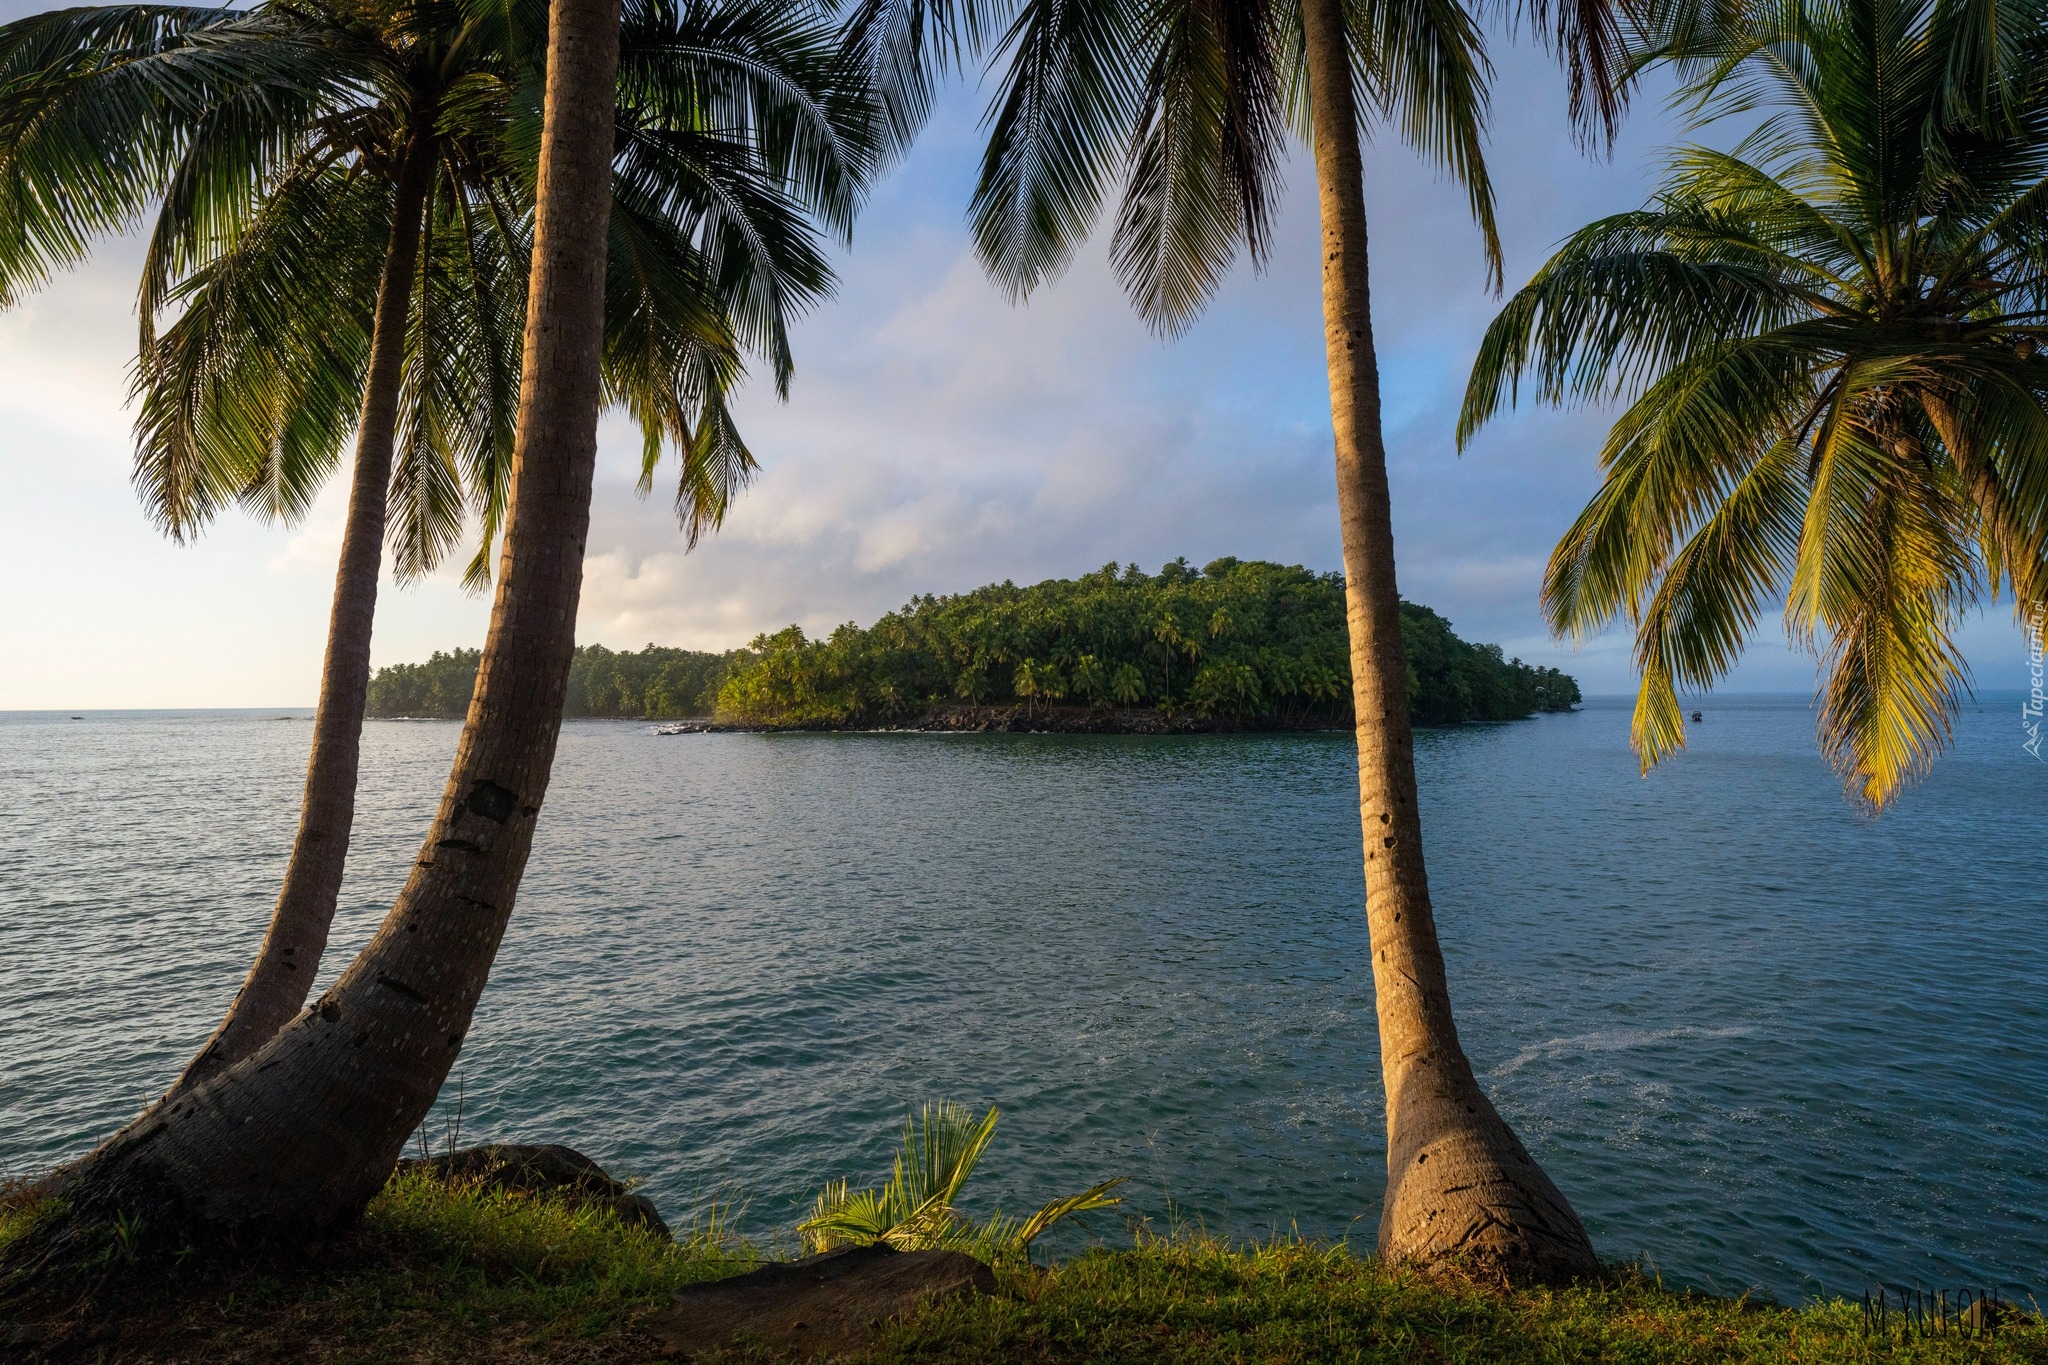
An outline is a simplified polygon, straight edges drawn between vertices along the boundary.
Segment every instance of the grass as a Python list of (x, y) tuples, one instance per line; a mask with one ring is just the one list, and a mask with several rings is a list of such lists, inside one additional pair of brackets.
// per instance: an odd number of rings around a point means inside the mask
[[(1388, 1272), (1343, 1248), (1295, 1242), (1240, 1246), (1187, 1237), (1142, 1239), (1128, 1249), (1096, 1251), (1045, 1270), (1019, 1264), (1000, 1270), (1001, 1297), (940, 1305), (885, 1331), (865, 1359), (873, 1364), (1155, 1362), (1189, 1365), (1320, 1365), (1324, 1362), (1620, 1362), (1626, 1365), (1708, 1362), (1968, 1362), (1973, 1365), (2048, 1365), (2048, 1328), (2036, 1317), (2010, 1324), (1988, 1339), (1877, 1340), (1863, 1335), (1858, 1308), (1844, 1303), (1789, 1309), (1670, 1291), (1628, 1271), (1580, 1288), (1499, 1295)], [(636, 1324), (681, 1285), (744, 1271), (757, 1257), (713, 1222), (665, 1243), (604, 1213), (573, 1210), (552, 1199), (453, 1187), (416, 1175), (394, 1180), (348, 1237), (291, 1263), (178, 1262), (146, 1275), (112, 1276), (90, 1301), (0, 1329), (0, 1358), (56, 1361), (569, 1362), (658, 1360), (658, 1346)], [(0, 1250), (39, 1215), (32, 1203), (0, 1204)], [(110, 1258), (118, 1267), (122, 1238), (110, 1238)]]

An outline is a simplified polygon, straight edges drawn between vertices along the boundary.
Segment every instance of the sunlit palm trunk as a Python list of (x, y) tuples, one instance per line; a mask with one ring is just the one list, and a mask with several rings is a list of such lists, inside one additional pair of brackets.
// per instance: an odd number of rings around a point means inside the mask
[(301, 817), (280, 895), (257, 958), (223, 1021), (171, 1089), (173, 1095), (254, 1053), (299, 1012), (309, 992), (335, 912), (351, 836), (363, 720), (367, 701), (372, 638), (411, 298), (422, 234), (422, 215), (434, 168), (433, 147), (417, 137), (408, 149), (394, 197), (394, 217), (377, 299), (343, 544), (340, 556)]
[(574, 634), (595, 454), (618, 25), (618, 0), (552, 0), (535, 241), (507, 531), (488, 637), (464, 732), (437, 816), (405, 887), (375, 937), (330, 991), (251, 1056), (152, 1110), (97, 1151), (71, 1187), (81, 1209), (118, 1207), (185, 1227), (237, 1228), (297, 1237), (351, 1219), (387, 1178), (407, 1136), (425, 1116), (460, 1048), (515, 901), (558, 739)]
[(1350, 638), (1369, 928), (1387, 1107), (1389, 1178), (1378, 1246), (1384, 1258), (1434, 1265), (1463, 1262), (1476, 1271), (1519, 1279), (1557, 1279), (1593, 1271), (1597, 1262), (1575, 1212), (1486, 1099), (1458, 1042), (1428, 890), (1419, 817), (1375, 350), (1371, 327), (1362, 163), (1340, 0), (1302, 0), (1320, 203), (1325, 321)]

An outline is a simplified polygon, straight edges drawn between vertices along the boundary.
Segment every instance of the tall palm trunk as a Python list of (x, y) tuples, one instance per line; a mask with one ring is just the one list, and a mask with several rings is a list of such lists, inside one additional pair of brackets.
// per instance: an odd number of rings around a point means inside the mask
[(1302, 0), (1321, 220), (1324, 308), (1353, 681), (1367, 906), (1388, 1123), (1388, 1185), (1378, 1238), (1382, 1257), (1432, 1266), (1462, 1264), (1485, 1275), (1553, 1280), (1594, 1271), (1598, 1264), (1577, 1215), (1485, 1097), (1459, 1044), (1428, 891), (1418, 807), (1376, 360), (1371, 327), (1363, 172), (1341, 0)]
[(462, 1044), (509, 916), (532, 840), (558, 737), (574, 636), (595, 453), (618, 36), (618, 0), (552, 0), (536, 226), (507, 531), (488, 637), (461, 742), (437, 816), (405, 887), (375, 937), (330, 991), (250, 1057), (155, 1107), (99, 1149), (67, 1190), (80, 1210), (120, 1208), (182, 1228), (234, 1229), (298, 1237), (352, 1219), (388, 1176), (407, 1136), (424, 1118)]
[(377, 298), (344, 538), (339, 562), (300, 823), (272, 921), (250, 972), (222, 1022), (171, 1088), (171, 1095), (224, 1070), (260, 1048), (301, 1010), (324, 950), (344, 873), (351, 834), (370, 667), (370, 653), (412, 290), (422, 236), (422, 218), (437, 159), (430, 137), (416, 134), (407, 148), (394, 195), (394, 216)]

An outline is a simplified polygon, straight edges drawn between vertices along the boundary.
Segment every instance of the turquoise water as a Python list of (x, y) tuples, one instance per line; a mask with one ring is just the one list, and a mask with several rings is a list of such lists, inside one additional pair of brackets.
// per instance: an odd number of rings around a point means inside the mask
[[(736, 1193), (749, 1231), (785, 1236), (810, 1191), (837, 1175), (879, 1181), (904, 1112), (926, 1097), (1001, 1104), (1006, 1117), (978, 1193), (1013, 1209), (1117, 1173), (1131, 1176), (1130, 1217), (1244, 1236), (1290, 1231), (1370, 1242), (1382, 1178), (1380, 1106), (1347, 736), (1141, 737), (834, 735), (653, 737), (644, 724), (569, 724), (532, 867), (460, 1069), (464, 1136), (564, 1141), (640, 1178), (673, 1221)], [(1582, 1212), (1603, 1255), (1645, 1258), (1670, 1280), (1792, 1297), (1889, 1281), (2048, 1290), (2048, 770), (2021, 752), (2017, 705), (1993, 698), (1964, 716), (1956, 753), (1884, 820), (1856, 814), (1815, 755), (1804, 699), (1711, 700), (1691, 751), (1646, 782), (1635, 775), (1622, 706), (1421, 736), (1419, 760), (1434, 888), (1465, 1042), (1491, 1094)], [(261, 933), (293, 825), (308, 726), (265, 712), (0, 716), (0, 1171), (20, 1172), (89, 1146), (167, 1081), (218, 1017)], [(370, 929), (405, 874), (453, 751), (455, 724), (371, 723), (356, 855), (323, 984)], [(1127, 1238), (1123, 1219), (1097, 1217), (1097, 1236)]]

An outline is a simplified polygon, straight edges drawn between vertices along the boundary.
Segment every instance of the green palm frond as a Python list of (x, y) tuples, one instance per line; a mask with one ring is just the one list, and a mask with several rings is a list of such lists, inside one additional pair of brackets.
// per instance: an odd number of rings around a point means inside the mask
[(1532, 373), (1534, 397), (1544, 403), (1600, 402), (1636, 391), (1682, 362), (1811, 314), (1814, 285), (1777, 267), (1772, 250), (1739, 225), (1688, 206), (1617, 215), (1580, 230), (1509, 302), (1482, 339), (1456, 430), (1460, 445), (1518, 395), (1523, 375)]
[[(57, 269), (79, 262), (96, 238), (134, 227), (151, 203), (170, 196), (186, 219), (215, 227), (244, 178), (224, 172), (233, 155), (288, 155), (287, 142), (271, 135), (273, 125), (306, 121), (318, 112), (329, 72), (310, 45), (277, 36), (270, 19), (241, 12), (170, 6), (118, 6), (45, 13), (0, 27), (0, 291), (0, 306), (9, 306)], [(166, 243), (191, 239), (183, 227), (165, 234)]]
[(1636, 586), (1649, 597), (1637, 610), (1637, 662), (1641, 680), (1630, 736), (1645, 772), (1684, 744), (1683, 719), (1676, 688), (1709, 688), (1733, 668), (1778, 583), (1782, 582), (1795, 556), (1805, 503), (1801, 477), (1806, 455), (1793, 441), (1775, 440), (1654, 579), (1645, 573)]
[(1162, 8), (1156, 34), (1145, 35), (1155, 54), (1140, 100), (1138, 131), (1132, 139), (1126, 187), (1111, 244), (1111, 261), (1139, 313), (1157, 330), (1176, 334), (1190, 323), (1218, 286), (1241, 240), (1256, 265), (1264, 257), (1285, 135), (1277, 6), (1255, 0), (1233, 5), (1188, 4)]
[(478, 520), (477, 547), (461, 579), (465, 590), (479, 593), (488, 585), (490, 558), (505, 510), (515, 438), (530, 240), (523, 220), (515, 220), (498, 197), (504, 185), (487, 183), (472, 193), (459, 186), (447, 198), (454, 217), (439, 238), (460, 254), (450, 274), (461, 281), (468, 294), (454, 312), (467, 321), (465, 350), (471, 379), (456, 451), (471, 510)]
[(1770, 599), (1783, 597), (1788, 632), (1820, 660), (1819, 742), (1856, 800), (1887, 805), (1940, 753), (1969, 678), (1953, 639), (1967, 612), (2003, 591), (2025, 618), (2048, 591), (2048, 370), (2043, 262), (2048, 258), (2048, 15), (2008, 0), (1770, 0), (1670, 37), (1701, 118), (1761, 113), (1761, 127), (1731, 152), (1681, 148), (1652, 207), (1591, 225), (1570, 239), (1490, 326), (1467, 389), (1460, 441), (1514, 400), (1524, 375), (1542, 402), (1630, 400), (1602, 450), (1603, 485), (1553, 553), (1543, 599), (1553, 629), (1583, 638), (1625, 612), (1635, 627), (1642, 684), (1632, 736), (1646, 769), (1684, 744), (1676, 689), (1711, 686), (1732, 667)]
[(901, 155), (930, 116), (939, 75), (962, 69), (1010, 22), (1018, 0), (850, 0), (842, 5), (845, 63), (872, 101), (882, 147), (891, 155)]
[(137, 362), (134, 385), (138, 406), (135, 482), (153, 519), (177, 540), (189, 539), (227, 501), (238, 498), (259, 514), (291, 521), (304, 514), (336, 462), (357, 416), (378, 258), (366, 243), (388, 232), (389, 198), (381, 186), (321, 164), (309, 164), (284, 178), (234, 244), (177, 284), (168, 301), (181, 315)]
[[(968, 214), (978, 254), (992, 277), (1020, 298), (1058, 275), (1094, 229), (1104, 197), (1122, 182), (1110, 245), (1111, 262), (1136, 309), (1154, 329), (1171, 336), (1191, 324), (1243, 248), (1256, 266), (1265, 256), (1289, 130), (1309, 138), (1299, 10), (1287, 0), (1023, 0), (994, 48), (989, 65), (1001, 75), (987, 117), (990, 135)], [(1476, 19), (1456, 0), (1345, 0), (1361, 120), (1383, 122), (1466, 189), (1493, 274), (1499, 276), (1499, 246), (1483, 145), (1491, 70)]]
[(1049, 1202), (1013, 1228), (999, 1216), (991, 1221), (984, 1234), (992, 1243), (1009, 1248), (1027, 1248), (1041, 1235), (1057, 1223), (1083, 1213), (1116, 1206), (1122, 1199), (1109, 1193), (1126, 1182), (1126, 1178), (1118, 1177), (1097, 1184), (1080, 1193)]
[(878, 1190), (852, 1190), (844, 1179), (828, 1185), (815, 1199), (812, 1215), (797, 1227), (811, 1251), (824, 1251), (838, 1246), (884, 1243), (902, 1250), (945, 1248), (965, 1250), (988, 1259), (1021, 1253), (1040, 1235), (1062, 1220), (1121, 1202), (1109, 1192), (1124, 1181), (1108, 1180), (1076, 1195), (1053, 1201), (1021, 1221), (998, 1213), (978, 1224), (957, 1209), (962, 1190), (992, 1141), (1000, 1113), (994, 1106), (978, 1119), (966, 1107), (950, 1102), (929, 1102), (906, 1122), (888, 1185)]
[(1977, 507), (1980, 547), (1988, 592), (2009, 594), (2021, 621), (2048, 604), (2048, 362), (2000, 355), (1960, 397), (1960, 408), (1944, 393), (1923, 391), (1921, 400), (1946, 449), (1951, 452), (1966, 495)]
[(1576, 133), (1585, 141), (1603, 140), (1611, 148), (1639, 66), (1636, 51), (1647, 45), (1660, 10), (1701, 8), (1634, 3), (1615, 6), (1588, 0), (1526, 0), (1498, 6), (1513, 19), (1526, 18), (1541, 41), (1561, 60), (1566, 70), (1569, 118)]
[(1007, 61), (1002, 83), (990, 106), (989, 137), (968, 212), (979, 255), (996, 280), (1019, 298), (1059, 274), (1091, 233), (1138, 116), (1140, 83), (1128, 57), (1140, 48), (1137, 27), (1145, 17), (1140, 3), (1079, 2), (1028, 5), (1017, 16), (998, 51)]
[(695, 246), (670, 220), (622, 194), (615, 202), (608, 265), (607, 333), (603, 364), (607, 395), (631, 414), (643, 432), (642, 493), (648, 491), (665, 448), (674, 448), (681, 464), (675, 507), (692, 546), (705, 530), (716, 528), (756, 467), (724, 404), (743, 371), (739, 342), (732, 334), (729, 315), (717, 306), (718, 284)]
[(489, 358), (490, 344), (473, 336), (466, 306), (475, 292), (451, 272), (474, 259), (459, 246), (450, 251), (444, 230), (453, 225), (439, 196), (429, 196), (408, 318), (408, 336), (390, 488), (387, 501), (394, 576), (403, 583), (427, 574), (461, 538), (467, 510), (462, 487), (462, 465), (469, 462), (465, 428), (481, 424), (486, 443), (493, 435), (491, 417), (473, 425), (467, 402), (477, 389), (473, 369), (481, 348)]
[(902, 1192), (901, 1204), (907, 1215), (936, 1204), (950, 1208), (992, 1140), (1000, 1113), (994, 1106), (977, 1121), (965, 1107), (951, 1102), (927, 1103), (918, 1118), (906, 1120), (890, 1188)]
[(622, 17), (620, 96), (622, 111), (638, 131), (743, 133), (761, 172), (843, 240), (849, 240), (862, 189), (877, 168), (882, 140), (868, 90), (844, 69), (845, 50), (821, 7), (764, 0), (727, 0), (723, 3), (629, 0)]
[[(0, 307), (157, 206), (140, 280), (136, 485), (153, 518), (182, 541), (233, 499), (261, 515), (295, 520), (333, 469), (359, 409), (381, 257), (392, 237), (391, 184), (415, 151), (432, 159), (419, 259), (405, 304), (403, 373), (386, 525), (399, 580), (430, 572), (476, 523), (482, 536), (463, 581), (483, 586), (504, 512), (516, 411), (545, 41), (543, 0), (456, 0), (370, 9), (341, 0), (269, 0), (248, 10), (128, 5), (57, 12), (0, 26)], [(607, 302), (606, 396), (641, 422), (653, 458), (672, 448), (679, 458), (678, 514), (692, 542), (719, 524), (757, 466), (728, 406), (750, 354), (765, 358), (781, 393), (791, 376), (790, 320), (832, 287), (821, 234), (845, 236), (886, 141), (872, 93), (823, 7), (762, 0), (626, 0), (623, 16), (613, 267)]]
[(847, 1181), (843, 1179), (827, 1185), (815, 1199), (811, 1216), (798, 1226), (810, 1248), (820, 1250), (842, 1245), (863, 1245), (883, 1241), (898, 1224), (883, 1191), (873, 1190), (850, 1191)]
[[(1414, 149), (1466, 190), (1470, 211), (1481, 232), (1490, 283), (1498, 286), (1503, 268), (1491, 183), (1483, 155), (1483, 142), (1490, 111), (1487, 85), (1493, 73), (1474, 12), (1455, 0), (1345, 0), (1365, 96), (1360, 113), (1376, 110)], [(1589, 0), (1584, 9), (1607, 10), (1610, 6)]]
[(1946, 742), (1958, 695), (1967, 685), (1967, 671), (1952, 642), (1952, 632), (1981, 593), (1965, 498), (1953, 470), (1923, 460), (1924, 442), (1908, 429), (1904, 436), (1846, 420), (1821, 456), (1810, 495), (1797, 568), (1791, 578), (1787, 619), (1821, 647), (1824, 674), (1819, 725), (1822, 748), (1872, 806), (1881, 806), (1923, 771)]
[(1796, 349), (1790, 353), (1767, 338), (1755, 343), (1733, 343), (1699, 356), (1662, 376), (1615, 424), (1600, 457), (1606, 474), (1601, 488), (1553, 553), (1543, 589), (1543, 606), (1554, 631), (1581, 639), (1594, 633), (1625, 612), (1640, 625), (1644, 605), (1671, 556), (1750, 474), (1755, 463), (1778, 444), (1813, 394)]
[(679, 477), (676, 501), (677, 513), (689, 546), (694, 547), (703, 535), (721, 526), (736, 496), (751, 480), (759, 465), (742, 438), (721, 393), (706, 399), (685, 452)]

